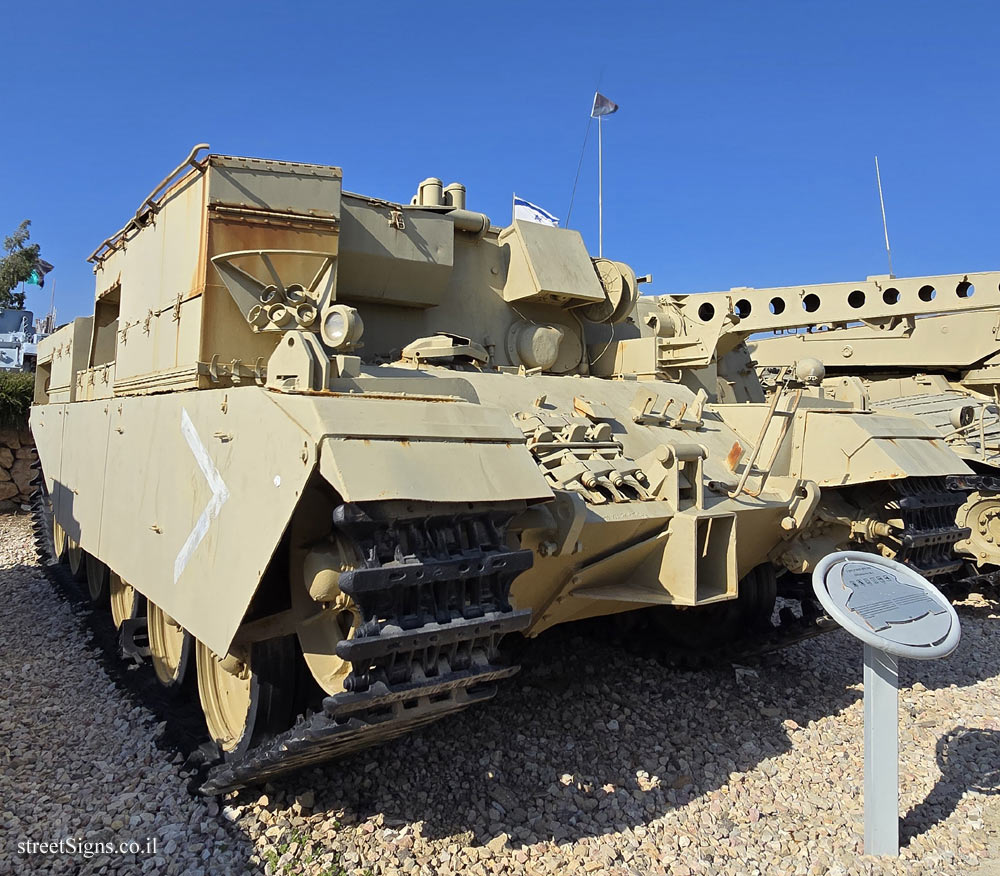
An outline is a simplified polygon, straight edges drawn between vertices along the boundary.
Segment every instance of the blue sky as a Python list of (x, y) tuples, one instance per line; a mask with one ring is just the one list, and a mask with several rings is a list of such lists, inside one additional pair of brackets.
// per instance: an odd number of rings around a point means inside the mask
[[(25, 217), (54, 271), (60, 321), (92, 310), (93, 280), (85, 256), (133, 213), (143, 196), (200, 140), (223, 153), (341, 165), (347, 190), (407, 201), (421, 178), (431, 175), (466, 183), (471, 207), (507, 224), (512, 190), (565, 218), (595, 85), (622, 107), (605, 125), (605, 253), (654, 276), (652, 291), (663, 293), (855, 279), (887, 270), (872, 156), (879, 153), (897, 275), (997, 269), (998, 133), (1000, 7), (986, 3), (785, 3), (397, 2), (373, 3), (35, 3), (16, 8), (17, 34), (4, 36), (6, 134), (0, 143), (0, 233), (7, 234)], [(571, 222), (597, 250), (596, 127), (587, 146)], [(29, 292), (29, 307), (44, 313), (51, 288)]]

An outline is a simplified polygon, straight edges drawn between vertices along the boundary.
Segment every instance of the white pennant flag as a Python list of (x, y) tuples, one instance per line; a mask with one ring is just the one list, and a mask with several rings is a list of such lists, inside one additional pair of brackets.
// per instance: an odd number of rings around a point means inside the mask
[(591, 118), (614, 114), (620, 107), (608, 98), (596, 91), (591, 114)]

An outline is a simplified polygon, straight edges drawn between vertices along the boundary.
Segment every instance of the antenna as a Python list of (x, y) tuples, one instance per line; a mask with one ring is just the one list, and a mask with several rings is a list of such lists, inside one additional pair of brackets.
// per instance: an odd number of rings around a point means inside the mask
[[(571, 195), (569, 206), (566, 216), (565, 227), (570, 228), (570, 221), (578, 183), (590, 130), (593, 119), (592, 113), (588, 118), (585, 135)], [(605, 68), (603, 65), (599, 74), (595, 92), (599, 91)]]
[(889, 269), (889, 276), (894, 277), (890, 245), (887, 227), (885, 208), (879, 169), (878, 156), (875, 154), (875, 162), (878, 192), (879, 194), (882, 218)]
[(598, 180), (599, 184), (598, 189), (599, 225), (599, 257), (603, 257), (603, 159), (602, 136), (602, 126), (603, 114), (598, 119)]

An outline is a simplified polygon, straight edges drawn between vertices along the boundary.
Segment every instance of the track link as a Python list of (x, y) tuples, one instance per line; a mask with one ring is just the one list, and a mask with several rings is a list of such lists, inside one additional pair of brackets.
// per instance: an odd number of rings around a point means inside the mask
[[(504, 541), (510, 514), (479, 510), (457, 515), (396, 520), (378, 519), (357, 505), (342, 504), (334, 511), (334, 524), (351, 541), (362, 563), (341, 577), (341, 588), (357, 605), (362, 617), (355, 637), (339, 644), (338, 654), (353, 665), (343, 693), (323, 698), (320, 711), (299, 717), (292, 728), (255, 746), (243, 755), (208, 766), (193, 787), (205, 794), (219, 794), (387, 742), (495, 695), (497, 682), (515, 675), (519, 668), (498, 662), (498, 646), (503, 636), (528, 627), (531, 611), (514, 611), (508, 600), (514, 577), (532, 566), (532, 551), (508, 549)], [(897, 497), (888, 506), (904, 523), (897, 557), (927, 576), (945, 578), (963, 566), (953, 553), (953, 545), (969, 533), (953, 524), (968, 485), (955, 479), (927, 478), (896, 482)], [(800, 602), (800, 614), (787, 605), (777, 612), (777, 621), (708, 652), (674, 647), (653, 635), (625, 635), (621, 642), (629, 650), (683, 669), (750, 661), (837, 628), (813, 598), (807, 582), (801, 582), (784, 594)], [(36, 544), (46, 567), (55, 563), (50, 510), (43, 486), (36, 495), (34, 522)]]
[(956, 515), (966, 496), (950, 488), (948, 477), (928, 478), (910, 478), (892, 482), (897, 498), (889, 502), (888, 510), (899, 514), (904, 525), (898, 536), (902, 546), (894, 558), (930, 579), (949, 575), (963, 569), (965, 560), (954, 552), (954, 544), (970, 536), (970, 529), (956, 526)]
[(353, 665), (343, 692), (323, 699), (321, 711), (300, 718), (293, 728), (254, 747), (245, 754), (212, 767), (198, 790), (211, 794), (232, 790), (286, 772), (381, 744), (466, 707), (494, 697), (497, 682), (515, 674), (519, 668), (497, 662), (499, 642), (505, 634), (525, 629), (530, 622), (531, 610), (514, 611), (508, 602), (512, 580), (533, 563), (532, 551), (507, 549), (504, 537), (509, 515), (483, 511), (456, 515), (398, 520), (377, 519), (357, 505), (345, 504), (334, 509), (334, 524), (352, 542), (362, 565), (341, 575), (340, 587), (356, 604), (362, 616), (355, 637), (338, 644), (338, 655)]
[[(895, 494), (885, 506), (889, 516), (902, 519), (903, 526), (897, 536), (899, 545), (895, 559), (911, 567), (957, 597), (968, 593), (967, 584), (973, 580), (959, 577), (967, 562), (953, 551), (955, 543), (969, 536), (969, 530), (955, 525), (956, 513), (966, 496), (958, 490), (970, 489), (963, 478), (912, 478), (891, 482)], [(801, 610), (797, 613), (789, 604), (780, 608), (773, 623), (747, 630), (739, 638), (719, 646), (703, 649), (681, 648), (647, 631), (637, 636), (621, 638), (622, 644), (631, 650), (670, 666), (689, 669), (726, 665), (754, 660), (838, 628), (838, 624), (827, 615), (815, 597), (808, 579), (797, 579), (780, 593), (787, 601), (798, 602)], [(995, 581), (999, 573), (974, 575), (976, 584)]]
[[(192, 789), (212, 795), (250, 785), (302, 767), (323, 762), (387, 742), (466, 707), (493, 698), (497, 682), (515, 675), (521, 667), (497, 662), (499, 641), (508, 633), (525, 629), (530, 621), (530, 610), (514, 611), (508, 597), (513, 578), (532, 565), (532, 551), (507, 549), (504, 538), (509, 515), (483, 511), (454, 516), (389, 522), (374, 520), (357, 506), (339, 506), (334, 521), (352, 538), (363, 564), (343, 577), (343, 588), (357, 603), (363, 620), (355, 638), (342, 643), (341, 656), (353, 663), (346, 692), (324, 698), (319, 712), (300, 716), (291, 729), (265, 740), (239, 757), (204, 765), (201, 778), (192, 783)], [(43, 567), (56, 584), (67, 585), (57, 573), (49, 499), (39, 478), (33, 505), (34, 538)]]
[(800, 588), (802, 592), (787, 598), (799, 602), (801, 609), (798, 614), (789, 604), (777, 610), (776, 623), (770, 622), (762, 629), (758, 627), (747, 631), (738, 638), (715, 647), (702, 649), (679, 646), (664, 638), (656, 629), (649, 626), (626, 631), (619, 639), (619, 643), (627, 650), (642, 657), (655, 660), (663, 665), (685, 670), (694, 670), (750, 662), (838, 628), (838, 624), (825, 614), (811, 593), (811, 586), (807, 583)]

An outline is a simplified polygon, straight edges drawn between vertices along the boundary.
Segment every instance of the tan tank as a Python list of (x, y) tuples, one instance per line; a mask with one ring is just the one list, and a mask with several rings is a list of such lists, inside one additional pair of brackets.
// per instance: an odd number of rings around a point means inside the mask
[(733, 311), (737, 336), (748, 338), (747, 349), (736, 348), (726, 356), (720, 368), (731, 377), (746, 369), (749, 355), (768, 392), (796, 362), (822, 363), (823, 378), (811, 392), (826, 401), (848, 405), (856, 409), (912, 416), (936, 430), (976, 474), (949, 478), (948, 487), (965, 498), (957, 514), (957, 525), (969, 532), (956, 545), (957, 551), (980, 567), (979, 584), (995, 583), (1000, 557), (1000, 431), (998, 326), (1000, 318), (1000, 272), (902, 278), (875, 275), (863, 282), (757, 289), (743, 287), (708, 295), (704, 300)]
[(926, 510), (947, 505), (933, 479), (970, 472), (936, 431), (910, 418), (850, 410), (794, 390), (795, 410), (762, 400), (716, 405), (716, 383), (706, 380), (732, 322), (722, 309), (698, 323), (700, 336), (689, 335), (677, 303), (638, 297), (639, 278), (628, 264), (589, 256), (579, 232), (520, 221), (501, 229), (466, 205), (465, 187), (427, 178), (408, 204), (343, 191), (339, 168), (211, 155), (201, 146), (153, 191), (127, 225), (95, 250), (96, 309), (41, 342), (32, 422), (52, 516), (54, 553), (74, 553), (96, 600), (107, 600), (129, 651), (144, 628), (158, 679), (175, 687), (195, 673), (208, 729), (225, 756), (203, 787), (216, 792), (380, 742), (492, 695), (496, 683), (517, 670), (498, 659), (497, 644), (510, 632), (533, 636), (558, 623), (649, 608), (678, 641), (738, 634), (771, 618), (778, 570), (806, 570), (832, 546), (846, 540), (876, 549), (890, 543), (932, 572), (953, 569), (954, 523), (939, 528)]

